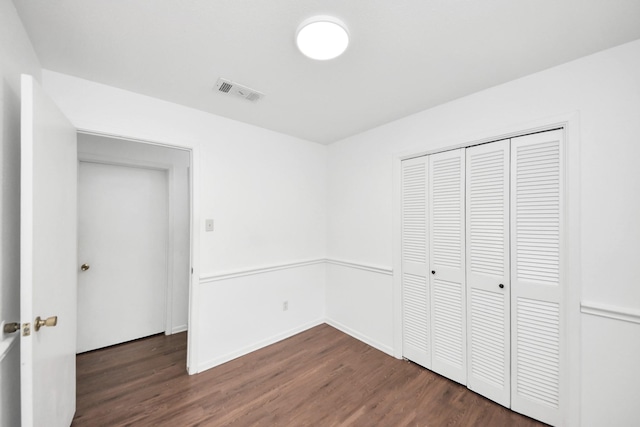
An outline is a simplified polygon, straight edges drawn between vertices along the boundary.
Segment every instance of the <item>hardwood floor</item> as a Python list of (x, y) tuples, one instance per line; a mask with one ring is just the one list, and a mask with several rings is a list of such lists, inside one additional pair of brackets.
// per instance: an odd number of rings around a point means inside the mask
[(72, 426), (393, 426), (540, 426), (544, 425), (500, 406), (451, 381), (409, 362), (395, 359), (327, 325), (321, 325), (285, 340), (197, 375), (189, 376), (186, 372), (186, 333), (169, 336), (160, 335), (83, 354), (77, 356), (77, 410)]

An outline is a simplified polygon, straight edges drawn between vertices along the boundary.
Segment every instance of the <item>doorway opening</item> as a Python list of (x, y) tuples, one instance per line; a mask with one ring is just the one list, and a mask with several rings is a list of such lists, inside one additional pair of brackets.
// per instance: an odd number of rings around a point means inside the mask
[(78, 353), (114, 345), (159, 333), (170, 335), (188, 330), (190, 277), (191, 273), (191, 151), (181, 148), (78, 131), (79, 182), (78, 187), (78, 272)]

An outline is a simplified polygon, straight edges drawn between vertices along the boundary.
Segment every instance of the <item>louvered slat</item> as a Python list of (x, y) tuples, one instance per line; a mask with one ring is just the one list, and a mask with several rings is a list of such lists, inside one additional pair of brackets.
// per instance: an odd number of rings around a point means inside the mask
[[(468, 218), (470, 229), (467, 243), (470, 247), (470, 256), (468, 260), (472, 272), (483, 274), (492, 274), (502, 278), (505, 270), (504, 224), (505, 220), (505, 188), (507, 184), (504, 169), (506, 152), (501, 148), (496, 150), (477, 154), (473, 154), (473, 149), (469, 149), (468, 164), (468, 172), (470, 181), (469, 190), (469, 213)], [(491, 229), (488, 224), (496, 224)]]
[(425, 277), (405, 273), (403, 286), (404, 292), (404, 340), (406, 344), (424, 353), (429, 353), (429, 332), (427, 329), (429, 312), (428, 301), (428, 289)]
[(525, 396), (542, 404), (555, 408), (559, 408), (559, 375), (560, 365), (559, 344), (560, 336), (559, 307), (558, 303), (549, 303), (523, 298), (518, 298), (517, 305), (518, 318), (516, 323), (517, 329), (516, 361), (518, 369), (518, 376), (516, 384), (518, 394)]
[(505, 330), (504, 326), (507, 307), (505, 307), (503, 294), (476, 289), (471, 289), (470, 294), (470, 350), (470, 375), (500, 390), (504, 390), (507, 379), (505, 375), (505, 354), (508, 350), (505, 346)]
[[(515, 212), (516, 226), (516, 261), (518, 279), (553, 285), (559, 285), (559, 264), (560, 238), (559, 234), (560, 224), (560, 202), (559, 145), (556, 140), (532, 145), (518, 146), (516, 155), (518, 163), (516, 175), (516, 208)], [(541, 265), (540, 259), (550, 258), (551, 262)]]
[(426, 259), (426, 231), (427, 227), (426, 220), (426, 163), (423, 162), (414, 164), (404, 165), (403, 169), (402, 186), (402, 196), (403, 234), (402, 238), (403, 256), (403, 260), (424, 263)]
[(462, 314), (460, 308), (463, 302), (462, 297), (461, 288), (459, 284), (437, 279), (433, 281), (433, 323), (434, 357), (459, 369), (463, 368), (463, 331)]
[(433, 179), (432, 188), (432, 217), (433, 225), (432, 234), (433, 244), (432, 248), (434, 265), (456, 268), (460, 268), (462, 264), (461, 256), (462, 252), (462, 219), (461, 212), (462, 202), (460, 180), (462, 169), (461, 158), (447, 158), (440, 160), (434, 160), (432, 164), (432, 175)]

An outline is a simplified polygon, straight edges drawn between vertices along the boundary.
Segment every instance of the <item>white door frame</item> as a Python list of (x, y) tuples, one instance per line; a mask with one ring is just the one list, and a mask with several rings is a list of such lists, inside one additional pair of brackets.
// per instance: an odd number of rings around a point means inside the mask
[(169, 335), (173, 333), (173, 329), (172, 324), (174, 279), (173, 275), (174, 269), (174, 242), (172, 230), (173, 218), (173, 210), (172, 208), (175, 196), (173, 194), (172, 181), (174, 174), (174, 166), (171, 164), (129, 159), (106, 155), (100, 155), (78, 152), (78, 162), (91, 163), (114, 166), (120, 166), (154, 170), (162, 172), (166, 175), (166, 186), (165, 190), (167, 195), (167, 228), (166, 232), (167, 250), (167, 270), (166, 272), (167, 280), (164, 297), (164, 308), (165, 312), (164, 321), (164, 329), (165, 335)]
[[(580, 378), (581, 374), (580, 351), (581, 318), (580, 313), (580, 266), (580, 171), (579, 112), (571, 112), (566, 114), (540, 119), (524, 124), (516, 124), (497, 130), (480, 131), (467, 138), (444, 141), (436, 141), (432, 144), (400, 152), (393, 154), (392, 244), (393, 252), (393, 305), (394, 357), (402, 358), (402, 337), (401, 230), (401, 183), (402, 161), (408, 159), (436, 153), (515, 137), (559, 128), (563, 128), (565, 133), (564, 184), (565, 208), (563, 248), (565, 259), (563, 266), (564, 297), (567, 326), (567, 352), (565, 356), (570, 363), (563, 363), (569, 370), (562, 394), (566, 397), (561, 424), (571, 426), (580, 426)], [(441, 148), (433, 149), (436, 145)]]
[[(190, 375), (198, 373), (198, 341), (198, 321), (199, 279), (199, 235), (198, 230), (200, 197), (199, 199), (200, 175), (200, 148), (194, 144), (179, 145), (171, 142), (137, 138), (118, 134), (82, 128), (77, 128), (77, 133), (99, 136), (119, 140), (187, 151), (190, 155), (189, 180), (189, 187), (190, 203), (189, 207), (190, 229), (190, 257), (191, 273), (189, 277), (189, 300), (187, 334), (188, 338), (187, 345), (187, 370)], [(116, 159), (121, 164), (138, 165), (145, 162), (122, 159)], [(148, 165), (158, 167), (157, 163), (146, 163)], [(174, 244), (170, 238), (169, 245)], [(82, 156), (82, 159), (93, 156)]]

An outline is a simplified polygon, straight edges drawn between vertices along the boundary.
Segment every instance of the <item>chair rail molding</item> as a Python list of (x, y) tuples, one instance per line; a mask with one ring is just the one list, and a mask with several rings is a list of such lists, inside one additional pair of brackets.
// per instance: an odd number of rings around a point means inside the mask
[(241, 277), (245, 276), (261, 274), (275, 271), (302, 267), (319, 264), (329, 264), (352, 268), (385, 275), (392, 275), (393, 271), (391, 267), (378, 266), (356, 262), (336, 259), (332, 258), (318, 258), (314, 259), (301, 260), (284, 263), (241, 269), (220, 272), (200, 277), (199, 282), (203, 284)]
[(587, 301), (582, 301), (580, 309), (581, 313), (627, 322), (640, 324), (640, 310), (636, 310), (623, 307), (599, 303)]
[(286, 263), (277, 264), (255, 267), (221, 272), (200, 277), (200, 282), (201, 284), (214, 282), (241, 277), (246, 276), (266, 273), (281, 270), (296, 268), (324, 263), (325, 262), (325, 258), (316, 258), (318, 259), (313, 259), (294, 261)]
[(372, 264), (365, 264), (357, 262), (337, 259), (333, 258), (327, 258), (326, 261), (329, 264), (353, 268), (376, 273), (387, 275), (393, 275), (393, 270), (391, 267), (371, 265)]

